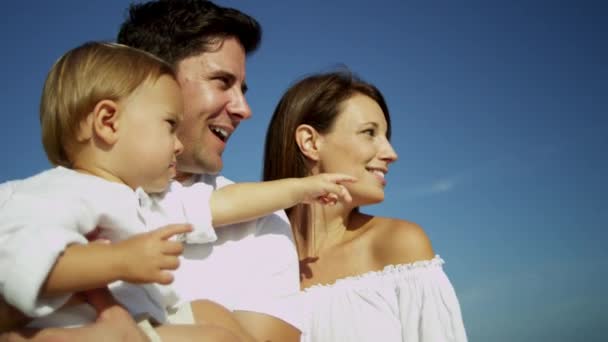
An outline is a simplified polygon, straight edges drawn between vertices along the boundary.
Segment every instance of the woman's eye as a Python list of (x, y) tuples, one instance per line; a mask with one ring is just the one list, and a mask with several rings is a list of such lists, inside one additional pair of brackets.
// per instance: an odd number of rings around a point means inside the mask
[(374, 129), (367, 129), (363, 131), (363, 133), (373, 137), (377, 134), (376, 133)]

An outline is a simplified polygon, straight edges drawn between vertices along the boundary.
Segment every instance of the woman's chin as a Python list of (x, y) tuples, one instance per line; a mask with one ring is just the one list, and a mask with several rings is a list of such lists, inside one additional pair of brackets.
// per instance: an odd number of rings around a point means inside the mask
[(384, 192), (377, 194), (372, 194), (368, 193), (363, 196), (364, 195), (353, 195), (353, 200), (352, 205), (356, 206), (357, 207), (361, 206), (372, 205), (380, 203), (384, 201)]

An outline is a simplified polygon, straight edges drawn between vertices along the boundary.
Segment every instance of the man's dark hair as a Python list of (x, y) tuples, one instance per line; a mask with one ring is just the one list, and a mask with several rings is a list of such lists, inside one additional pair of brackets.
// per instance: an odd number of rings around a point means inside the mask
[(261, 27), (255, 19), (235, 9), (218, 6), (210, 1), (200, 0), (155, 0), (147, 2), (130, 5), (128, 17), (122, 25), (117, 37), (117, 42), (149, 52), (173, 65), (188, 57), (209, 51), (217, 44), (228, 38), (233, 37), (237, 38), (248, 54), (256, 50), (261, 40)]

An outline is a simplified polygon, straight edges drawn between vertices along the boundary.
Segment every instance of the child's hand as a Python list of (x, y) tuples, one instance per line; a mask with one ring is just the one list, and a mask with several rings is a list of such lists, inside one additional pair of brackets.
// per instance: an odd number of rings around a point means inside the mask
[(318, 202), (322, 204), (334, 205), (340, 200), (347, 202), (351, 202), (352, 198), (348, 190), (341, 184), (355, 182), (357, 178), (343, 174), (337, 174), (325, 173), (298, 179), (302, 186), (302, 191), (300, 201), (302, 203), (309, 203), (307, 204)]
[(124, 269), (119, 273), (123, 275), (120, 280), (138, 284), (149, 283), (170, 284), (173, 280), (173, 276), (170, 271), (178, 268), (179, 264), (179, 258), (184, 248), (181, 242), (169, 240), (176, 235), (191, 232), (193, 228), (187, 224), (175, 224), (163, 227), (150, 232), (136, 235), (128, 239), (116, 243), (117, 250), (121, 259), (120, 264)]

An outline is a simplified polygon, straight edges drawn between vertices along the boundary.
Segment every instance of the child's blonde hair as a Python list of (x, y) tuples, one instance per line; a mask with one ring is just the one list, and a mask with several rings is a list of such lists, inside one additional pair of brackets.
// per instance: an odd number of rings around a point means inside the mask
[(45, 81), (40, 104), (40, 117), (43, 146), (51, 164), (71, 167), (71, 154), (77, 142), (76, 138), (81, 121), (92, 111), (97, 103), (104, 99), (118, 101), (128, 96), (145, 81), (155, 81), (165, 74), (176, 78), (173, 68), (165, 62), (149, 53), (120, 44), (100, 42), (88, 42), (67, 52), (52, 67)]

